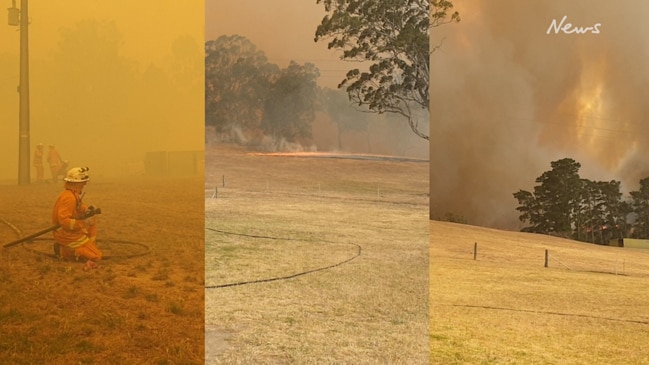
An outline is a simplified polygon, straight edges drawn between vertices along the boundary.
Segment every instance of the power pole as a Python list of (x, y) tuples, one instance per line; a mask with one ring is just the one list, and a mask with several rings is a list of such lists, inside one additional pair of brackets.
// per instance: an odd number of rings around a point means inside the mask
[(28, 25), (29, 21), (28, 14), (28, 0), (21, 0), (20, 11), (15, 7), (15, 0), (12, 0), (12, 8), (9, 8), (9, 25), (15, 26), (19, 26), (20, 30), (20, 77), (18, 89), (19, 95), (19, 151), (18, 185), (26, 185), (30, 184), (30, 117), (29, 94), (29, 66), (28, 43)]

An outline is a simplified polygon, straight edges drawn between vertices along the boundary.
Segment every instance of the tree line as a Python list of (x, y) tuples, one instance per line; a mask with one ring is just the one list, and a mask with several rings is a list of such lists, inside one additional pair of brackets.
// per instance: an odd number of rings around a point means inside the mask
[(224, 36), (205, 43), (205, 110), (206, 124), (214, 126), (219, 133), (227, 133), (236, 127), (246, 132), (272, 136), (278, 142), (281, 138), (293, 143), (300, 138), (311, 137), (311, 123), (315, 117), (316, 97), (318, 90), (316, 82), (320, 72), (313, 64), (307, 63), (301, 65), (292, 61), (284, 70), (268, 61), (264, 53), (244, 37), (236, 35)]
[[(284, 69), (269, 61), (263, 51), (245, 37), (238, 35), (223, 35), (217, 39), (205, 42), (205, 124), (213, 127), (222, 140), (231, 141), (257, 146), (264, 143), (266, 148), (278, 150), (283, 142), (308, 144), (312, 138), (312, 126), (318, 111), (327, 114), (332, 123), (336, 124), (338, 148), (344, 149), (342, 136), (349, 132), (364, 132), (370, 150), (370, 124), (377, 120), (373, 113), (359, 112), (358, 106), (345, 90), (318, 87), (317, 83), (319, 72), (318, 68), (310, 63), (299, 64), (293, 61)], [(396, 117), (386, 119), (390, 123), (398, 123)], [(266, 145), (269, 141), (264, 137), (270, 137), (271, 145)], [(419, 115), (414, 111), (413, 116)]]
[[(447, 0), (316, 0), (316, 4), (323, 4), (326, 14), (315, 30), (314, 42), (327, 42), (327, 47), (341, 52), (341, 59), (369, 67), (365, 70), (351, 68), (337, 87), (346, 94), (348, 103), (365, 112), (394, 115), (406, 120), (412, 132), (428, 141), (430, 55), (442, 45), (430, 47), (430, 29), (446, 24), (460, 22), (458, 12), (452, 12), (453, 4)], [(312, 124), (320, 101), (329, 104), (325, 107), (339, 127), (339, 145), (341, 131), (367, 129), (367, 120), (356, 122), (335, 112), (342, 102), (338, 96), (330, 92), (326, 96), (316, 83), (320, 71), (312, 64), (291, 62), (287, 68), (282, 69), (268, 61), (265, 55), (244, 37), (234, 35), (221, 37), (205, 43), (205, 110), (206, 124), (214, 127), (221, 136), (243, 132), (247, 134), (268, 135), (277, 141), (281, 139), (293, 142), (310, 137)]]
[(649, 238), (649, 177), (640, 180), (640, 190), (630, 192), (626, 198), (620, 190), (621, 181), (593, 181), (579, 176), (580, 164), (570, 157), (551, 162), (551, 170), (545, 172), (538, 177), (532, 192), (521, 190), (513, 194), (519, 205), (516, 209), (521, 213), (518, 219), (529, 224), (520, 231), (528, 232), (559, 235), (581, 241), (599, 244), (606, 244), (612, 239), (629, 238)]

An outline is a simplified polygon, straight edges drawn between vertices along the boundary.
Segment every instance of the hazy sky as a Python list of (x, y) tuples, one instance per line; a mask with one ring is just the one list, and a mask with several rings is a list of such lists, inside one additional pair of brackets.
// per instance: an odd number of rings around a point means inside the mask
[[(54, 144), (71, 165), (90, 165), (96, 173), (114, 174), (124, 171), (127, 165), (141, 164), (146, 152), (164, 150), (197, 150), (203, 148), (203, 69), (204, 7), (202, 2), (182, 2), (169, 0), (128, 2), (124, 1), (66, 0), (65, 2), (33, 1), (29, 4), (30, 99), (31, 107), (30, 135), (32, 152), (37, 143)], [(6, 8), (11, 6), (10, 0), (5, 0), (0, 31), (0, 155), (0, 180), (17, 179), (18, 124), (19, 40), (18, 28), (7, 25)]]
[[(517, 203), (512, 194), (520, 189), (531, 190), (535, 184), (534, 179), (550, 168), (550, 162), (566, 157), (573, 158), (582, 164), (580, 176), (594, 180), (621, 180), (626, 191), (637, 188), (639, 179), (649, 176), (649, 166), (646, 162), (649, 133), (649, 105), (646, 100), (649, 83), (649, 24), (645, 19), (649, 9), (649, 3), (641, 1), (606, 2), (602, 1), (573, 1), (459, 0), (453, 2), (462, 19), (460, 23), (435, 28), (431, 34), (431, 44), (442, 44), (442, 48), (431, 57), (431, 131), (431, 213), (442, 215), (449, 211), (466, 216), (471, 223), (510, 228), (518, 225)], [(549, 29), (553, 21), (558, 25), (564, 17), (563, 26), (583, 28), (583, 32), (564, 33)]]
[(354, 64), (340, 60), (340, 54), (336, 51), (327, 49), (327, 41), (314, 42), (315, 31), (322, 19), (326, 15), (323, 4), (316, 4), (316, 0), (279, 0), (269, 1), (247, 0), (206, 0), (206, 21), (205, 36), (206, 41), (217, 39), (220, 35), (230, 35), (237, 34), (247, 38), (266, 54), (270, 62), (277, 64), (281, 68), (286, 68), (291, 60), (301, 64), (308, 62), (315, 64), (320, 71), (319, 85), (335, 89), (350, 68), (358, 67)]
[[(182, 2), (169, 0), (129, 2), (125, 1), (81, 0), (68, 0), (64, 2), (44, 1), (30, 1), (29, 6), (30, 28), (30, 55), (35, 58), (44, 56), (57, 46), (62, 28), (70, 26), (82, 19), (104, 19), (113, 21), (125, 36), (122, 50), (124, 55), (135, 58), (144, 63), (158, 61), (168, 53), (170, 44), (181, 34), (189, 34), (199, 37), (203, 31), (202, 6), (196, 2)], [(3, 0), (3, 21), (0, 25), (0, 52), (18, 55), (19, 29), (6, 24), (6, 8), (11, 7), (11, 0)], [(16, 0), (16, 6), (20, 8), (20, 0)]]

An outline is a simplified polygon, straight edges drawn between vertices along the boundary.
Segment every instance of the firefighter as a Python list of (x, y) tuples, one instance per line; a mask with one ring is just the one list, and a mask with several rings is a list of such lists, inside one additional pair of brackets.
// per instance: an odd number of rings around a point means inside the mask
[(83, 270), (98, 268), (96, 262), (102, 259), (102, 253), (96, 245), (97, 229), (97, 215), (86, 217), (95, 208), (88, 206), (82, 201), (84, 187), (90, 179), (87, 167), (76, 167), (69, 170), (64, 180), (64, 189), (57, 198), (52, 213), (52, 224), (61, 226), (52, 233), (55, 239), (54, 248), (55, 253), (62, 260), (87, 260)]
[(61, 169), (63, 162), (59, 153), (56, 149), (54, 145), (49, 145), (47, 160), (49, 164), (53, 182), (58, 182), (58, 176), (62, 175)]
[(59, 175), (62, 176), (66, 176), (68, 170), (69, 162), (68, 160), (62, 160), (61, 162), (61, 166), (58, 173), (57, 174), (57, 179)]
[(33, 161), (33, 166), (35, 167), (36, 171), (36, 182), (41, 184), (44, 180), (43, 154), (44, 154), (43, 148), (43, 144), (38, 144), (34, 152)]

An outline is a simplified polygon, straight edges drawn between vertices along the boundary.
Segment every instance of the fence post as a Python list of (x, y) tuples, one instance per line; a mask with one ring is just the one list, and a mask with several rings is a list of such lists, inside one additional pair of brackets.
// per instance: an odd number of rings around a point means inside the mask
[(477, 251), (478, 245), (477, 247), (477, 242), (475, 242), (474, 245), (474, 260), (477, 260)]
[(225, 175), (222, 175), (222, 187), (225, 187)]
[(548, 249), (545, 249), (545, 260), (544, 267), (546, 268), (548, 267), (549, 257), (549, 253)]

